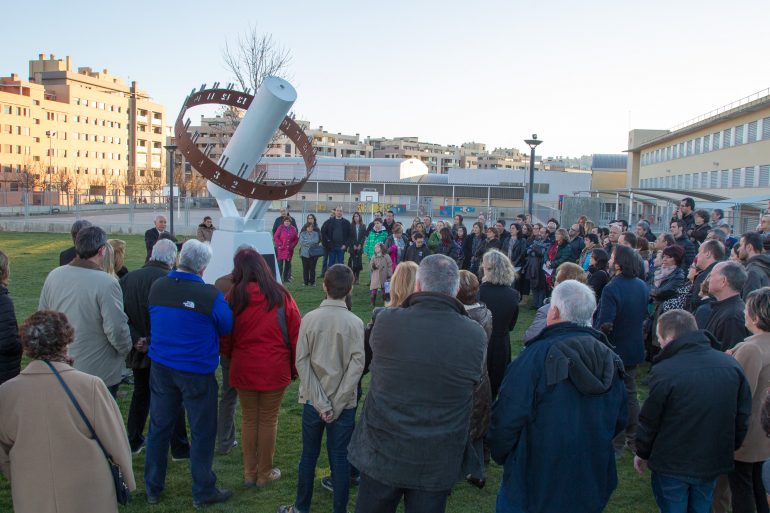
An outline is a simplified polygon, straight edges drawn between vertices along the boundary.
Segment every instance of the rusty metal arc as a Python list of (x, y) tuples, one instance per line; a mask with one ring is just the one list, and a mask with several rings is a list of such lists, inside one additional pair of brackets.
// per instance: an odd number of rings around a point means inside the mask
[(298, 148), (305, 164), (306, 173), (303, 179), (298, 181), (268, 183), (261, 180), (256, 181), (246, 180), (229, 172), (214, 162), (199, 149), (185, 128), (184, 117), (187, 110), (200, 105), (217, 104), (247, 110), (254, 97), (250, 94), (229, 89), (203, 89), (189, 95), (183, 105), (175, 124), (175, 135), (178, 149), (193, 168), (207, 179), (226, 190), (243, 197), (260, 200), (277, 200), (292, 196), (298, 193), (310, 177), (317, 162), (315, 150), (303, 130), (294, 120), (287, 116), (278, 127)]

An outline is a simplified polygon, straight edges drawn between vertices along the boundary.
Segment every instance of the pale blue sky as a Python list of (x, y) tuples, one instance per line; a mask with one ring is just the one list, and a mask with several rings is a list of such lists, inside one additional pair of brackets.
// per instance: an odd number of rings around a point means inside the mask
[(26, 78), (29, 59), (40, 53), (72, 56), (75, 67), (88, 66), (138, 81), (175, 118), (186, 93), (203, 83), (230, 82), (220, 56), (226, 40), (233, 41), (252, 24), (270, 34), (293, 53), (290, 74), (299, 96), (294, 108), (298, 116), (330, 131), (375, 136), (419, 136), (421, 140), (445, 144), (475, 141), (489, 145), (524, 148), (522, 140), (535, 132), (545, 141), (537, 153), (552, 156), (620, 152), (626, 148), (628, 128), (667, 128), (756, 91), (770, 87), (770, 40), (767, 36), (768, 0), (590, 1), (384, 1), (268, 2), (233, 0), (227, 2), (173, 1), (91, 2), (93, 1), (17, 2), (2, 7), (4, 43), (0, 58), (0, 75), (16, 72)]

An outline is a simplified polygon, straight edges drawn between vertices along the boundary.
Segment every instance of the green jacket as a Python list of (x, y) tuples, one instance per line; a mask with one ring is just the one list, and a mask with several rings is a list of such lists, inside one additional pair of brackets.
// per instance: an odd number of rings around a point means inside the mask
[(366, 240), (364, 251), (368, 258), (371, 259), (374, 253), (374, 248), (376, 244), (380, 243), (384, 243), (387, 238), (389, 234), (385, 228), (382, 228), (381, 231), (377, 232), (373, 229), (369, 233)]

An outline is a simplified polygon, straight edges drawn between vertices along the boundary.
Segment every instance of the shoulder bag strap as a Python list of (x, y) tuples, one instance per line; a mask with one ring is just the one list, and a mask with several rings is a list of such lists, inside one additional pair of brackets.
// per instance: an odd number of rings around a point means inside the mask
[(292, 370), (293, 368), (295, 356), (289, 337), (286, 318), (285, 314), (285, 310), (284, 305), (278, 308), (277, 316), (279, 324), (282, 334), (284, 342), (289, 352), (290, 356), (290, 374), (293, 374)]
[(78, 402), (74, 396), (71, 390), (64, 381), (60, 374), (49, 361), (45, 361), (45, 362), (57, 378), (77, 411), (89, 430), (93, 438), (97, 443), (109, 462), (113, 461), (111, 457), (108, 453), (98, 437), (92, 425), (84, 413)]

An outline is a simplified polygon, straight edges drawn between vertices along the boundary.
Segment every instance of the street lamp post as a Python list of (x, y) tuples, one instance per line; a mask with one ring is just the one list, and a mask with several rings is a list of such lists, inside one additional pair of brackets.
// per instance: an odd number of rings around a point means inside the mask
[(174, 176), (173, 178), (174, 170), (174, 153), (177, 147), (175, 144), (170, 144), (163, 147), (168, 151), (167, 161), (168, 161), (167, 165), (169, 180), (169, 226), (171, 235), (174, 236)]
[(528, 213), (530, 218), (534, 223), (533, 212), (533, 199), (534, 181), (535, 159), (535, 150), (537, 146), (543, 142), (537, 138), (537, 134), (532, 134), (532, 139), (528, 139), (524, 141), (531, 149), (530, 160), (529, 186), (528, 197)]
[(49, 213), (52, 213), (52, 198), (51, 194), (52, 186), (52, 138), (56, 136), (56, 131), (46, 131), (46, 135), (49, 140), (49, 163), (48, 172), (49, 182), (48, 186), (49, 206)]

